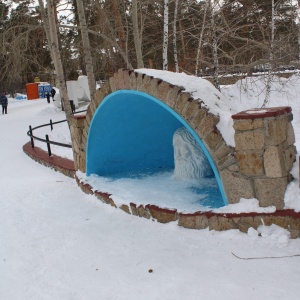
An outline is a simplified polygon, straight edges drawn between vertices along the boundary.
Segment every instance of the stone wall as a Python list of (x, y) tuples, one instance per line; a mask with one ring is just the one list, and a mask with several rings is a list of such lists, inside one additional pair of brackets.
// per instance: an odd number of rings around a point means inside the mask
[(251, 191), (253, 196), (259, 200), (260, 206), (264, 207), (273, 205), (278, 209), (284, 208), (284, 197), (287, 185), (292, 179), (290, 173), (294, 162), (296, 158), (296, 148), (294, 145), (295, 140), (294, 131), (291, 122), (292, 120), (291, 107), (275, 107), (277, 108), (258, 109), (241, 112), (231, 117), (234, 119), (236, 157), (239, 168), (235, 175), (244, 180), (241, 184), (241, 190), (245, 189), (250, 196)]
[[(96, 110), (106, 96), (115, 91), (120, 90), (134, 90), (144, 92), (160, 100), (170, 107), (184, 119), (198, 135), (207, 149), (219, 171), (224, 184), (230, 183), (230, 180), (224, 181), (227, 175), (226, 170), (229, 175), (231, 171), (238, 169), (233, 148), (227, 145), (216, 126), (219, 121), (219, 117), (210, 113), (206, 108), (202, 106), (202, 101), (193, 98), (191, 94), (184, 92), (182, 87), (172, 85), (162, 80), (143, 74), (138, 73), (131, 70), (119, 70), (114, 76), (97, 90), (95, 94), (95, 101), (91, 102), (85, 117), (84, 116), (79, 118), (74, 116), (71, 121), (71, 129), (74, 153), (74, 161), (76, 168), (85, 173), (86, 169), (85, 163), (86, 155), (85, 151), (86, 147), (87, 138), (91, 121)], [(227, 200), (230, 204), (238, 201), (234, 194), (230, 194)]]
[(280, 211), (284, 205), (284, 195), (287, 185), (291, 180), (290, 171), (295, 160), (296, 153), (294, 133), (291, 122), (292, 118), (291, 108), (283, 107), (242, 112), (233, 116), (236, 148), (228, 146), (215, 125), (220, 121), (218, 116), (212, 114), (204, 107), (199, 99), (194, 99), (190, 93), (183, 92), (183, 87), (172, 85), (162, 80), (130, 70), (120, 70), (95, 93), (95, 100), (91, 103), (85, 116), (73, 117), (71, 121), (71, 131), (73, 143), (75, 169), (85, 173), (86, 145), (90, 124), (96, 110), (107, 95), (118, 90), (134, 90), (144, 92), (158, 99), (167, 105), (182, 117), (198, 135), (210, 154), (218, 170), (227, 199), (229, 204), (239, 202), (240, 198), (258, 198), (261, 207), (274, 205)]

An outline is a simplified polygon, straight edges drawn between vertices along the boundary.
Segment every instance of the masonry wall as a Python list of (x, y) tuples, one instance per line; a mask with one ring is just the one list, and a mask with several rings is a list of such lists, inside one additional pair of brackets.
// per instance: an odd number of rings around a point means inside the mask
[[(85, 152), (88, 133), (91, 121), (96, 110), (106, 96), (115, 91), (120, 90), (134, 90), (144, 92), (158, 99), (170, 107), (184, 119), (198, 135), (209, 152), (215, 164), (220, 172), (227, 170), (235, 170), (238, 168), (235, 157), (233, 148), (227, 145), (216, 126), (219, 121), (219, 117), (212, 114), (204, 107), (199, 99), (194, 99), (190, 93), (183, 92), (183, 88), (179, 86), (175, 86), (161, 80), (129, 70), (120, 70), (96, 92), (94, 101), (89, 106), (85, 119), (74, 117), (71, 122), (71, 130), (73, 142), (74, 156), (75, 167), (85, 173), (86, 172), (85, 161), (86, 154)], [(239, 201), (234, 197), (229, 196), (227, 200), (230, 204)], [(219, 175), (227, 177), (226, 173)]]
[(75, 168), (85, 173), (86, 145), (90, 124), (96, 110), (106, 96), (117, 90), (135, 90), (147, 93), (158, 99), (167, 105), (182, 117), (198, 135), (210, 154), (218, 170), (224, 188), (228, 203), (236, 203), (242, 198), (257, 198), (262, 206), (275, 205), (277, 209), (283, 209), (284, 194), (288, 183), (291, 179), (290, 173), (296, 154), (293, 129), (291, 124), (292, 116), (290, 108), (278, 108), (266, 114), (250, 114), (246, 112), (233, 116), (234, 121), (236, 149), (227, 145), (216, 126), (219, 121), (219, 117), (212, 114), (202, 105), (202, 101), (193, 98), (191, 94), (184, 92), (182, 87), (173, 85), (161, 80), (129, 70), (120, 70), (95, 93), (95, 101), (91, 102), (85, 117), (74, 117), (71, 121), (71, 131), (73, 143)]
[(296, 157), (295, 137), (293, 127), (291, 123), (292, 120), (291, 107), (272, 107), (274, 108), (248, 110), (232, 116), (234, 120), (236, 157), (239, 168), (239, 176), (243, 177), (246, 182), (247, 187), (254, 197), (258, 199), (260, 206), (264, 207), (273, 205), (278, 209), (283, 209), (284, 205), (284, 196), (288, 184), (292, 179), (290, 172), (295, 161)]

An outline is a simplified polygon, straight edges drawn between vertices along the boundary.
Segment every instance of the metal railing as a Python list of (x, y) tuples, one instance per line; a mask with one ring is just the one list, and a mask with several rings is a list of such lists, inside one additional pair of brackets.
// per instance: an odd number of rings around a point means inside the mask
[[(67, 119), (55, 122), (53, 122), (50, 118), (50, 122), (42, 125), (37, 126), (32, 128), (31, 124), (30, 126), (29, 124), (29, 129), (27, 132), (27, 134), (30, 138), (32, 148), (34, 148), (34, 140), (37, 140), (43, 142), (47, 144), (48, 155), (50, 156), (52, 155), (51, 151), (51, 147), (50, 144), (68, 148), (72, 148), (72, 145), (58, 142), (49, 140), (49, 138), (48, 134), (45, 135), (45, 139), (33, 135), (33, 131), (40, 128), (48, 126), (50, 126), (52, 132), (53, 128), (53, 125), (65, 122), (68, 120), (65, 120)], [(77, 114), (82, 112), (86, 112), (88, 110), (83, 110), (81, 111), (73, 112), (73, 114)]]

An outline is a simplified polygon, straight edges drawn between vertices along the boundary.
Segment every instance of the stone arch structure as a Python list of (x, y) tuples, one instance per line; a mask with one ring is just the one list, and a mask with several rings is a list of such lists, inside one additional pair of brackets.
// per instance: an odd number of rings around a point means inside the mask
[[(124, 93), (137, 93), (143, 98), (150, 98), (179, 119), (182, 124), (187, 127), (194, 137), (207, 153), (219, 184), (220, 190), (223, 194), (224, 203), (237, 203), (242, 198), (250, 199), (257, 198), (261, 206), (269, 206), (273, 205), (280, 209), (284, 208), (284, 195), (287, 185), (291, 180), (290, 171), (295, 160), (296, 150), (294, 144), (295, 139), (291, 122), (292, 116), (290, 107), (275, 108), (263, 110), (254, 110), (237, 114), (231, 117), (234, 119), (235, 138), (236, 148), (228, 146), (216, 126), (219, 121), (219, 117), (211, 113), (204, 107), (199, 99), (195, 99), (181, 87), (153, 77), (130, 70), (120, 70), (96, 92), (94, 101), (90, 105), (85, 116), (74, 116), (71, 121), (71, 132), (73, 147), (75, 169), (84, 173), (92, 171), (86, 169), (89, 164), (86, 160), (87, 155), (88, 137), (94, 116), (110, 97), (118, 97)], [(109, 203), (112, 203), (108, 196), (102, 195), (101, 198), (107, 198)], [(173, 122), (174, 127), (179, 126)]]
[(188, 128), (206, 152), (211, 163), (223, 197), (224, 204), (237, 202), (240, 198), (240, 193), (237, 193), (237, 189), (231, 185), (229, 174), (238, 169), (234, 154), (234, 149), (227, 145), (216, 126), (219, 121), (219, 117), (210, 113), (206, 108), (201, 105), (203, 103), (198, 99), (194, 99), (190, 93), (185, 92), (181, 86), (172, 85), (162, 80), (130, 70), (119, 70), (95, 93), (95, 100), (90, 105), (85, 117), (73, 117), (73, 122), (71, 122), (71, 131), (73, 143), (75, 168), (86, 174), (88, 162), (86, 161), (87, 153), (88, 136), (91, 126), (92, 120), (99, 106), (111, 96), (115, 96), (123, 92), (137, 92), (157, 102), (171, 113), (176, 116), (180, 117), (183, 126)]

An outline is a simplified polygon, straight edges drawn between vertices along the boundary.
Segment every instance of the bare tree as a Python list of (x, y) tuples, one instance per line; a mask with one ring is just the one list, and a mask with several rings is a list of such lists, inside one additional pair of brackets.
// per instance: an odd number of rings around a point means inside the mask
[(195, 71), (195, 75), (198, 76), (199, 62), (200, 56), (202, 45), (204, 31), (206, 24), (207, 6), (208, 8), (207, 2), (205, 2), (205, 7), (203, 20), (201, 29), (199, 37), (198, 45), (197, 49), (196, 64)]
[(59, 40), (57, 34), (57, 25), (55, 21), (56, 20), (55, 13), (55, 0), (47, 0), (47, 8), (49, 25), (50, 39), (49, 43), (51, 48), (52, 53), (52, 57), (56, 71), (57, 75), (57, 79), (60, 92), (60, 95), (63, 107), (65, 111), (66, 117), (69, 125), (69, 120), (72, 113), (69, 101), (66, 85), (61, 57), (61, 54), (59, 48)]
[(169, 2), (168, 0), (164, 0), (164, 19), (163, 38), (163, 70), (168, 70), (168, 34), (169, 16)]
[(271, 29), (270, 41), (269, 60), (270, 61), (269, 66), (267, 78), (266, 87), (266, 93), (264, 101), (262, 105), (263, 109), (267, 105), (270, 99), (271, 86), (272, 82), (273, 72), (273, 61), (274, 47), (274, 43), (275, 23), (275, 7), (274, 0), (272, 0), (271, 3), (272, 7), (271, 8), (272, 13), (271, 18), (270, 31)]
[(215, 87), (220, 91), (219, 76), (219, 70), (218, 53), (218, 49), (216, 32), (215, 17), (215, 8), (212, 4), (211, 1), (215, 1), (213, 0), (208, 0), (209, 6), (209, 12), (211, 31), (212, 48), (213, 62), (213, 67), (214, 65), (213, 72), (213, 78)]
[(298, 61), (300, 64), (300, 0), (298, 0), (297, 16), (298, 26)]
[(95, 92), (96, 92), (96, 86), (93, 68), (93, 62), (91, 52), (87, 26), (86, 21), (84, 10), (83, 1), (81, 0), (76, 0), (77, 6), (78, 16), (80, 27), (82, 39), (84, 56), (85, 60), (87, 74), (89, 89), (90, 91), (91, 101), (93, 101)]
[(138, 12), (137, 1), (139, 0), (132, 0), (132, 17), (133, 31), (135, 48), (137, 63), (137, 68), (143, 68), (144, 66), (142, 52), (142, 45), (139, 27), (138, 20)]
[(175, 71), (178, 72), (179, 72), (178, 59), (177, 42), (177, 36), (176, 38), (177, 32), (177, 24), (178, 6), (178, 0), (175, 0), (174, 16), (173, 25), (173, 39), (174, 57)]

